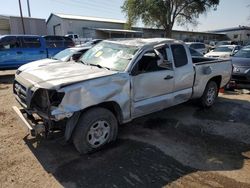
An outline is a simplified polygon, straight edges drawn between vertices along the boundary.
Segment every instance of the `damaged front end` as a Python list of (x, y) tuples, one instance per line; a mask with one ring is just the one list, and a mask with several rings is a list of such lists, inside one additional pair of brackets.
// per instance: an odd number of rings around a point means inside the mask
[(57, 108), (61, 102), (65, 94), (62, 92), (57, 92), (56, 90), (39, 88), (38, 89), (30, 90), (19, 83), (15, 82), (13, 86), (13, 91), (16, 98), (23, 108), (20, 109), (14, 106), (13, 108), (19, 117), (23, 122), (25, 126), (30, 132), (32, 136), (42, 135), (47, 136), (56, 130), (64, 128), (65, 123), (64, 119), (69, 118), (72, 114), (66, 113), (68, 114), (54, 116), (51, 114), (52, 110)]

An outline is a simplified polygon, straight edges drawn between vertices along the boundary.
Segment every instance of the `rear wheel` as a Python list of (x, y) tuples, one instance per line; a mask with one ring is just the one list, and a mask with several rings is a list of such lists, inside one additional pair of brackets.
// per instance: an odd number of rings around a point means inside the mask
[(212, 106), (215, 102), (216, 99), (218, 95), (218, 87), (216, 83), (217, 82), (211, 81), (207, 83), (207, 85), (203, 94), (200, 100), (202, 106), (207, 108)]
[(98, 108), (93, 108), (83, 113), (79, 119), (77, 126), (74, 132), (73, 138), (73, 142), (76, 148), (81, 154), (85, 153), (89, 153), (97, 150), (104, 146), (106, 144), (116, 139), (118, 130), (118, 124), (116, 119), (112, 112), (104, 108), (102, 108), (96, 107)]

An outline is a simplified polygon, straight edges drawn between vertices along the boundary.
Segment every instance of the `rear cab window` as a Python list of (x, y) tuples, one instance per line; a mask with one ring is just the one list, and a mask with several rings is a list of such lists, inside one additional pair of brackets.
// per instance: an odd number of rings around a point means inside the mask
[(66, 37), (58, 36), (45, 36), (44, 38), (46, 42), (46, 47), (49, 48), (60, 48), (73, 47), (74, 45), (74, 43), (70, 37), (71, 36)]
[(40, 48), (41, 46), (41, 42), (39, 37), (23, 37), (21, 38), (22, 46), (21, 44), (22, 48)]
[(180, 44), (175, 44), (171, 45), (172, 54), (173, 54), (174, 63), (176, 68), (184, 66), (188, 64), (188, 59), (186, 51), (184, 46)]

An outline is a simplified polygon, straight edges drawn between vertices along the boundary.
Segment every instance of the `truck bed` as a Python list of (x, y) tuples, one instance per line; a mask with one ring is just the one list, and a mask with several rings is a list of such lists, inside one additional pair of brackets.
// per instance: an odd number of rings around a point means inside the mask
[(198, 64), (202, 63), (209, 62), (209, 63), (214, 61), (218, 62), (218, 59), (216, 58), (200, 57), (192, 57), (193, 64)]
[(195, 71), (195, 77), (193, 89), (193, 94), (192, 98), (197, 98), (201, 97), (205, 89), (206, 85), (211, 78), (216, 77), (221, 80), (219, 88), (222, 87), (228, 83), (231, 77), (232, 68), (232, 64), (230, 59), (221, 59), (201, 57), (197, 57), (193, 58), (192, 57)]

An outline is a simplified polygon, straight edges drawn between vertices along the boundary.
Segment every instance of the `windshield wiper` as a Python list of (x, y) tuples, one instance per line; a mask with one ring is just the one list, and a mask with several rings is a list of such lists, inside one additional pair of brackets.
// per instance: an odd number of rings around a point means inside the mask
[(102, 65), (96, 64), (88, 64), (91, 66), (95, 66), (99, 68), (104, 68), (110, 70), (110, 68), (101, 66)]
[(80, 60), (76, 62), (79, 62), (85, 65), (89, 65), (87, 63), (82, 60)]
[(85, 65), (94, 66), (100, 68), (107, 69), (108, 70), (112, 70), (108, 67), (105, 67), (98, 64), (94, 64), (90, 63), (90, 64), (83, 61), (83, 60), (79, 60), (81, 61), (77, 61)]

